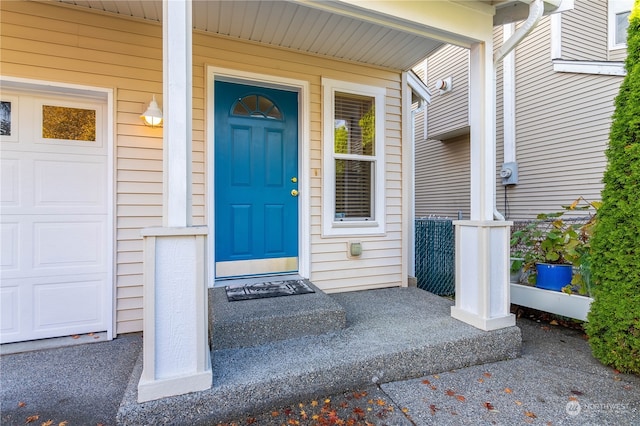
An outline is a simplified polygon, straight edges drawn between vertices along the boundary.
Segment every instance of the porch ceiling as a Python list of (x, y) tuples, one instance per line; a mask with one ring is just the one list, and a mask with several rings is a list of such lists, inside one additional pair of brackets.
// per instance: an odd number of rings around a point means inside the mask
[[(413, 31), (402, 29), (402, 24), (389, 25), (379, 19), (359, 19), (356, 14), (339, 2), (289, 1), (263, 1), (193, 0), (193, 28), (198, 30), (318, 55), (358, 62), (391, 69), (408, 70), (443, 44), (442, 38), (428, 36), (428, 27), (415, 32), (415, 22)], [(162, 22), (162, 0), (136, 0), (130, 1), (114, 0), (57, 0), (65, 4), (154, 21)], [(510, 0), (478, 1), (483, 6), (503, 6), (513, 2)]]
[[(193, 25), (194, 29), (308, 53), (362, 63), (391, 69), (408, 70), (444, 44), (452, 40), (452, 36), (425, 26), (420, 27), (392, 16), (367, 14), (366, 1), (357, 6), (340, 1), (292, 0), (279, 1), (265, 0), (257, 1), (233, 0), (193, 0)], [(57, 0), (65, 4), (154, 21), (162, 22), (162, 0)], [(495, 11), (494, 25), (526, 18), (529, 0), (473, 0), (477, 7)], [(545, 8), (554, 9), (561, 0), (545, 0)]]

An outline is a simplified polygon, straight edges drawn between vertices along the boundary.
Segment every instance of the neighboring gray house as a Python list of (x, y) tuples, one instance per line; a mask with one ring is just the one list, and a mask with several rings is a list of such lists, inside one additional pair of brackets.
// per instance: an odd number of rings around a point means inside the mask
[[(496, 197), (498, 210), (508, 219), (530, 218), (543, 211), (554, 211), (580, 196), (590, 200), (599, 200), (606, 160), (605, 155), (615, 98), (624, 75), (623, 62), (626, 55), (626, 29), (633, 0), (575, 0), (573, 10), (543, 18), (515, 50), (515, 60), (512, 55), (497, 63), (496, 88)], [(415, 69), (426, 82), (433, 95), (426, 112), (417, 116), (416, 128), (415, 217), (432, 215), (456, 217), (460, 211), (465, 219), (469, 217), (470, 171), (468, 49), (446, 44)], [(512, 176), (517, 176), (517, 184), (504, 186), (500, 174), (503, 163), (518, 163)], [(514, 24), (494, 27), (494, 44), (496, 51), (514, 29)], [(449, 86), (442, 90), (437, 90), (443, 83)]]

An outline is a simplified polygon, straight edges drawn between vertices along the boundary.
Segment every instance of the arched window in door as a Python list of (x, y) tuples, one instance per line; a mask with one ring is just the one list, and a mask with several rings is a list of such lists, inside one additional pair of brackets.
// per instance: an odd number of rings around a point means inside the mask
[(235, 102), (232, 108), (232, 115), (258, 118), (262, 118), (280, 120), (284, 120), (280, 110), (273, 101), (266, 97), (258, 94), (250, 94), (239, 99)]

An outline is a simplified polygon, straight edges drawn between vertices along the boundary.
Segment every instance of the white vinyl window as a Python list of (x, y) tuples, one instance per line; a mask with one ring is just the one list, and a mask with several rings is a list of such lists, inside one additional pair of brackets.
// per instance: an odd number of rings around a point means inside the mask
[(324, 171), (323, 235), (354, 235), (384, 233), (384, 88), (374, 87), (327, 79), (323, 79), (324, 93)]
[(609, 45), (610, 49), (619, 49), (626, 48), (626, 41), (630, 12), (633, 5), (633, 0), (609, 0), (608, 5), (608, 31)]

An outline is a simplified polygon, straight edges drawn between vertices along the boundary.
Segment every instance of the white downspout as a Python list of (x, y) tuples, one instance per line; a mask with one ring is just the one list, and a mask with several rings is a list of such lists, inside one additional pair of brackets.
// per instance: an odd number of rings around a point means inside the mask
[[(529, 15), (522, 25), (517, 29), (509, 39), (505, 41), (501, 47), (494, 52), (494, 87), (496, 87), (496, 65), (507, 55), (536, 27), (543, 15), (544, 11), (544, 4), (543, 0), (533, 0), (529, 6)], [(494, 219), (501, 221), (505, 220), (504, 216), (498, 211), (496, 206), (494, 205), (493, 211)], [(495, 202), (495, 193), (494, 195), (494, 204)], [(494, 193), (495, 191), (495, 184), (494, 186)]]

